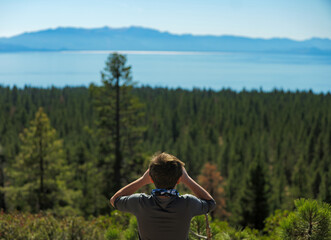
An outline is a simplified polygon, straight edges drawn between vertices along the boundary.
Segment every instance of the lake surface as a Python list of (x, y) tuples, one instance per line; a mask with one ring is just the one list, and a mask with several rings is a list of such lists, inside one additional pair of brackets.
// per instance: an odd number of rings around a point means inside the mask
[[(155, 52), (133, 51), (119, 51), (127, 56), (128, 64), (132, 66), (133, 81), (137, 81), (139, 85), (144, 85), (191, 89), (195, 87), (202, 88), (210, 88), (217, 90), (224, 88), (229, 88), (240, 91), (244, 88), (248, 90), (261, 88), (265, 91), (269, 91), (275, 88), (294, 91), (298, 90), (312, 90), (317, 93), (322, 92), (331, 92), (331, 56), (301, 55), (273, 54), (202, 52)], [(15, 53), (0, 53), (0, 85), (23, 87), (27, 85), (39, 87), (47, 87), (54, 86), (58, 87), (71, 86), (87, 86), (91, 83), (101, 84), (100, 72), (104, 67), (109, 51), (79, 51), (75, 52), (66, 51), (62, 52), (37, 52)]]

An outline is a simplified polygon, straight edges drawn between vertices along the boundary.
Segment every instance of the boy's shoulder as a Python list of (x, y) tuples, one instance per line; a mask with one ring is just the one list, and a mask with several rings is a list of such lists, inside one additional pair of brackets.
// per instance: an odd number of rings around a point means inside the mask
[[(154, 198), (154, 196), (149, 194), (143, 193), (137, 193), (130, 195), (130, 197), (135, 198), (145, 198), (149, 199)], [(195, 199), (193, 200), (200, 199), (195, 196), (191, 194), (186, 194), (182, 195), (176, 196), (174, 198), (180, 199), (183, 200), (188, 200)]]
[[(174, 196), (175, 198), (186, 199), (184, 200), (189, 199), (198, 199), (197, 197), (191, 194), (183, 194), (185, 195)], [(136, 193), (129, 196), (135, 197), (148, 198), (154, 197), (153, 195), (144, 193)]]
[(135, 193), (131, 195), (128, 196), (135, 198), (136, 196), (137, 198), (142, 197), (148, 197), (152, 196), (145, 193)]
[(150, 211), (158, 210), (159, 208), (166, 209), (177, 209), (178, 211), (182, 211), (191, 212), (193, 216), (205, 213), (209, 211), (214, 208), (215, 204), (214, 200), (204, 200), (200, 199), (195, 196), (190, 194), (186, 194), (177, 196), (173, 196), (168, 198), (163, 198), (143, 193), (137, 193), (127, 196), (123, 196), (116, 199), (114, 204), (116, 209), (133, 213), (138, 214), (146, 213), (147, 210)]
[[(163, 198), (156, 197), (150, 194), (142, 193), (134, 193), (136, 194), (131, 194), (133, 195), (119, 197), (117, 200), (121, 199), (125, 200), (124, 199), (132, 201), (147, 200), (159, 199), (159, 200)], [(163, 200), (176, 200), (176, 199), (180, 201), (195, 201), (200, 200), (200, 199), (193, 195), (189, 194), (185, 194), (183, 195), (175, 196), (170, 198), (166, 198)]]
[(178, 196), (184, 199), (192, 199), (190, 198), (199, 199), (197, 197), (191, 194), (186, 194)]

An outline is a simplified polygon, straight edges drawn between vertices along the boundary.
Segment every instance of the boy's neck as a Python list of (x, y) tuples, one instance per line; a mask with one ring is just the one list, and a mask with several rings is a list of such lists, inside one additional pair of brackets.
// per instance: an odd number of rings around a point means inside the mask
[(174, 188), (172, 189), (153, 189), (151, 193), (153, 196), (162, 197), (164, 198), (165, 197), (179, 196), (179, 195), (178, 191)]

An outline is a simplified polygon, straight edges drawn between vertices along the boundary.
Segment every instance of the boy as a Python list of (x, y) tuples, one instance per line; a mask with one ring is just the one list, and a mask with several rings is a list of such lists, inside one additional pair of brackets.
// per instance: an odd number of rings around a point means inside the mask
[[(111, 205), (121, 211), (129, 212), (135, 215), (137, 219), (139, 232), (139, 239), (144, 240), (184, 240), (188, 239), (188, 235), (190, 223), (192, 217), (210, 212), (215, 208), (215, 202), (211, 195), (188, 175), (184, 167), (184, 163), (172, 155), (166, 153), (162, 153), (153, 157), (148, 170), (138, 179), (119, 190), (110, 200)], [(196, 196), (186, 194), (181, 197), (174, 188), (180, 182), (186, 185)], [(134, 194), (138, 189), (153, 182), (157, 188), (152, 191), (151, 195), (147, 195), (143, 193)]]

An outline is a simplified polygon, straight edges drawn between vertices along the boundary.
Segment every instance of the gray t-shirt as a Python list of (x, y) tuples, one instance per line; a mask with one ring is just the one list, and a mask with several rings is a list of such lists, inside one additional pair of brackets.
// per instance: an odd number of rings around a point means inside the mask
[(180, 196), (175, 196), (164, 198), (143, 194), (134, 194), (129, 196), (123, 196), (116, 199), (115, 204), (115, 208), (121, 211), (129, 212), (135, 215), (137, 219), (139, 231), (139, 238), (142, 240), (184, 240), (188, 239), (188, 235), (191, 218), (197, 215), (205, 214), (213, 210), (216, 204), (214, 200), (203, 200), (188, 194)]

